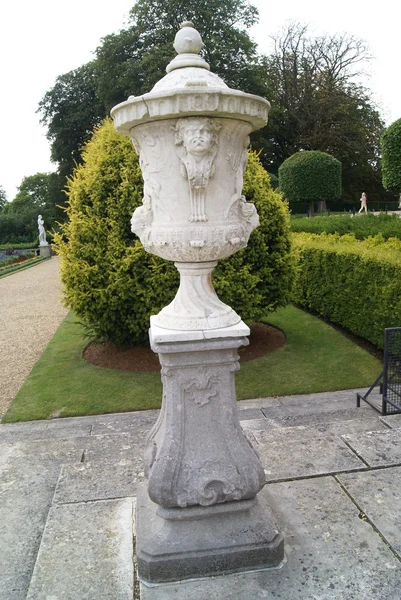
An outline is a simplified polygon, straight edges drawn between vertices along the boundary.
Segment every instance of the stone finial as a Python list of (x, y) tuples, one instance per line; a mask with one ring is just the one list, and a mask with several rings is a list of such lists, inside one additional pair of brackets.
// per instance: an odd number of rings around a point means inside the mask
[(169, 73), (177, 69), (189, 67), (195, 67), (210, 70), (209, 64), (198, 54), (204, 46), (202, 39), (199, 33), (194, 27), (193, 23), (189, 21), (185, 21), (181, 24), (181, 28), (176, 34), (174, 42), (174, 47), (177, 53), (177, 55), (169, 64), (166, 69), (167, 73)]
[(181, 28), (175, 36), (174, 45), (177, 54), (191, 53), (192, 54), (199, 54), (200, 50), (203, 48), (204, 44), (200, 35), (198, 31), (194, 27), (193, 23), (189, 21), (185, 21), (181, 24)]

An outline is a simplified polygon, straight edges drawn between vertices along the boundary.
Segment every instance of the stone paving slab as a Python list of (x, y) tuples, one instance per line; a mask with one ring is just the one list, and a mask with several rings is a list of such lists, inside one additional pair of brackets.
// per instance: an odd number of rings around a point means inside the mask
[(104, 435), (116, 433), (129, 433), (132, 435), (138, 435), (142, 438), (147, 435), (147, 434), (156, 421), (160, 411), (139, 411), (141, 412), (118, 415), (121, 418), (116, 418), (116, 415), (105, 415), (94, 423), (92, 429), (92, 435)]
[[(246, 420), (264, 418), (264, 415), (260, 408), (239, 408), (238, 413), (240, 420)], [(278, 406), (271, 409), (269, 410), (275, 410), (279, 411), (280, 414), (285, 414), (281, 411), (283, 411), (282, 407)]]
[(390, 428), (395, 428), (393, 429), (401, 428), (401, 414), (395, 414), (397, 415), (385, 416), (381, 417), (380, 419), (384, 424)]
[(250, 419), (240, 420), (241, 427), (242, 427), (244, 431), (249, 430), (253, 431), (258, 430), (263, 430), (268, 428), (271, 427), (271, 421), (265, 418), (259, 418), (255, 419)]
[(89, 463), (63, 466), (53, 500), (55, 504), (84, 502), (96, 500), (111, 499), (136, 496), (137, 485), (144, 479), (142, 455), (125, 462), (127, 464)]
[(401, 430), (396, 429), (392, 430), (388, 430), (368, 432), (352, 435), (343, 435), (342, 438), (370, 467), (401, 465)]
[(359, 389), (342, 390), (327, 392), (285, 396), (277, 398), (281, 404), (287, 406), (296, 406), (301, 403), (316, 406), (319, 404), (325, 404), (330, 405), (339, 402), (347, 401), (350, 408), (356, 406), (356, 394), (359, 393), (364, 394), (367, 390), (367, 388)]
[(71, 440), (35, 441), (29, 440), (25, 442), (0, 442), (0, 598), (7, 600), (21, 600), (25, 599), (36, 557), (62, 464), (79, 462), (83, 454), (82, 446), (77, 448)]
[(73, 423), (68, 424), (58, 423), (57, 426), (51, 426), (47, 421), (39, 421), (31, 423), (20, 423), (0, 425), (0, 442), (13, 442), (29, 440), (52, 440), (75, 437), (89, 436), (91, 433), (92, 425), (83, 423), (77, 423), (74, 427)]
[(237, 401), (237, 403), (239, 410), (250, 408), (257, 408), (257, 409), (273, 407), (277, 407), (281, 406), (280, 397), (270, 397), (268, 398), (261, 398), (249, 399)]
[(306, 426), (313, 424), (331, 423), (341, 421), (349, 421), (362, 419), (369, 415), (371, 416), (375, 414), (374, 410), (370, 408), (364, 410), (355, 408), (326, 411), (314, 411), (303, 414), (289, 414), (289, 407), (285, 407), (287, 411), (286, 415), (277, 415), (272, 416), (269, 412), (270, 409), (262, 409), (262, 411), (268, 419), (272, 422), (272, 426), (279, 428), (280, 427), (291, 427), (303, 425)]
[(118, 500), (54, 506), (50, 511), (30, 586), (26, 600), (132, 600), (134, 591), (133, 568), (133, 499)]
[(144, 449), (144, 441), (138, 443), (138, 438), (128, 433), (122, 433), (122, 434), (90, 436), (86, 441), (84, 462), (118, 463), (122, 461), (135, 460), (139, 456), (142, 460)]
[(134, 420), (130, 421), (124, 421), (106, 422), (93, 425), (92, 430), (92, 435), (103, 435), (125, 433), (130, 434), (132, 439), (136, 439), (137, 443), (144, 443), (156, 419), (152, 419), (147, 423), (138, 423)]
[(18, 458), (28, 468), (31, 463), (35, 465), (39, 459), (44, 464), (49, 464), (55, 462), (58, 464), (80, 462), (83, 456), (85, 445), (84, 440), (89, 438), (77, 438), (57, 440), (32, 440), (13, 442), (0, 442), (0, 457), (11, 452), (16, 461)]
[[(355, 403), (346, 398), (342, 399), (337, 399), (334, 401), (323, 401), (320, 399), (316, 402), (308, 402), (302, 399), (300, 399), (299, 403), (284, 404), (287, 414), (300, 415), (314, 415), (322, 413), (330, 413), (336, 411), (351, 411), (353, 414), (355, 411), (359, 412), (359, 416), (362, 418), (365, 413), (370, 413), (373, 409), (368, 405), (366, 403), (357, 409)], [(268, 412), (268, 409), (262, 412)]]
[(247, 421), (241, 422), (242, 428), (251, 430), (258, 443), (269, 443), (274, 440), (282, 441), (284, 435), (286, 439), (294, 438), (301, 439), (307, 439), (317, 437), (328, 434), (340, 437), (344, 434), (351, 434), (359, 432), (366, 432), (380, 430), (387, 430), (388, 428), (376, 418), (370, 417), (356, 421), (355, 420), (326, 423), (320, 423), (308, 426), (304, 425), (285, 428), (284, 433), (282, 428), (274, 427), (269, 427), (270, 422), (266, 419), (264, 424), (263, 420)]
[(242, 574), (156, 586), (151, 588), (141, 584), (141, 600), (249, 600), (356, 600), (398, 600), (401, 587), (401, 564), (369, 523), (360, 519), (358, 510), (332, 477), (318, 479), (271, 484), (267, 486), (271, 500), (270, 505), (285, 536), (287, 562), (281, 569)]
[(391, 468), (358, 473), (341, 474), (336, 477), (342, 483), (354, 501), (377, 528), (395, 551), (401, 556), (401, 467), (389, 467)]
[(28, 462), (15, 451), (15, 446), (9, 445), (8, 449), (4, 445), (1, 450), (0, 485), (0, 598), (7, 600), (25, 600), (28, 587), (47, 517), (60, 471), (60, 466), (57, 461), (41, 460), (37, 458)]
[(287, 434), (287, 430), (275, 430), (271, 437), (269, 431), (261, 432), (252, 432), (258, 442), (257, 449), (264, 468), (267, 482), (296, 478), (309, 477), (340, 472), (366, 469), (366, 465), (343, 443), (341, 439), (333, 435), (304, 438), (298, 434), (292, 436)]

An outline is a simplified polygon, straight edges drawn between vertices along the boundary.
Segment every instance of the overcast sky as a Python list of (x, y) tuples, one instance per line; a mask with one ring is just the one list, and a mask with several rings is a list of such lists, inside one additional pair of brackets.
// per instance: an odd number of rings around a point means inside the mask
[[(0, 184), (5, 188), (9, 201), (14, 197), (17, 187), (24, 176), (55, 170), (55, 166), (50, 162), (50, 152), (44, 129), (39, 125), (39, 116), (36, 111), (40, 100), (46, 91), (52, 87), (57, 76), (76, 68), (89, 61), (101, 38), (120, 29), (126, 21), (134, 0), (114, 0), (108, 4), (93, 0), (70, 0), (66, 3), (55, 0), (26, 0), (11, 2), (5, 0), (0, 7), (0, 107), (2, 116), (0, 162)], [(366, 41), (374, 58), (369, 67), (370, 76), (363, 83), (370, 88), (387, 124), (401, 117), (401, 80), (400, 71), (401, 57), (399, 28), (401, 20), (401, 3), (397, 0), (385, 0), (371, 5), (361, 0), (339, 0), (330, 3), (319, 0), (290, 0), (275, 3), (264, 0), (251, 0), (260, 11), (260, 23), (249, 33), (259, 45), (260, 52), (267, 52), (271, 49), (269, 36), (277, 32), (289, 19), (310, 25), (310, 32), (316, 34), (346, 32)]]

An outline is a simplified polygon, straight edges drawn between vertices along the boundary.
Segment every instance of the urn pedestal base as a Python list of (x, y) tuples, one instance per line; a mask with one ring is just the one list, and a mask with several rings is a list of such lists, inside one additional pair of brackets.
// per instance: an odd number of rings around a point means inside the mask
[(144, 469), (148, 480), (138, 496), (137, 519), (137, 552), (139, 577), (146, 582), (162, 582), (277, 566), (284, 557), (283, 539), (276, 529), (266, 503), (263, 488), (265, 476), (258, 454), (244, 434), (239, 421), (235, 391), (234, 375), (239, 366), (237, 349), (248, 344), (249, 329), (244, 323), (218, 330), (192, 331), (170, 331), (156, 326), (156, 319), (152, 316), (150, 334), (151, 348), (158, 353), (162, 367), (163, 399), (161, 413), (147, 440)]
[(158, 583), (275, 567), (284, 560), (284, 538), (277, 530), (266, 501), (266, 493), (263, 489), (253, 500), (229, 502), (211, 507), (200, 507), (180, 508), (164, 510), (150, 500), (145, 482), (138, 491), (137, 504), (137, 558), (139, 578), (146, 583)]

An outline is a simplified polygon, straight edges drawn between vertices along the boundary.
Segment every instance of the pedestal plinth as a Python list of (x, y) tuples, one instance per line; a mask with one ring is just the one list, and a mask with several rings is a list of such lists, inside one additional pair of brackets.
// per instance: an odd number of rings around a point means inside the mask
[(137, 558), (140, 579), (150, 582), (160, 582), (275, 566), (282, 561), (284, 554), (283, 537), (278, 533), (262, 493), (258, 495), (264, 484), (264, 471), (256, 452), (244, 434), (239, 422), (235, 393), (234, 372), (239, 368), (237, 348), (248, 344), (249, 329), (243, 322), (220, 330), (198, 331), (173, 331), (157, 327), (152, 317), (150, 335), (152, 349), (157, 352), (162, 366), (163, 400), (161, 413), (149, 436), (145, 456), (145, 474), (148, 480), (138, 497), (137, 518)]
[(51, 255), (51, 245), (47, 244), (45, 245), (40, 245), (39, 248), (40, 256), (46, 258), (50, 257)]

